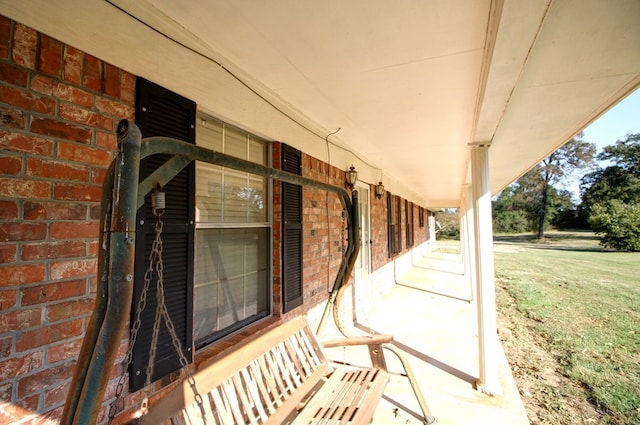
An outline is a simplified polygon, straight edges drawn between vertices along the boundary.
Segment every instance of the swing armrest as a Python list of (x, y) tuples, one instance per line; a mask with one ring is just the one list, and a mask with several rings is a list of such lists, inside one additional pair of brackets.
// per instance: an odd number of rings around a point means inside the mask
[(336, 339), (324, 341), (321, 343), (324, 348), (328, 348), (348, 346), (367, 345), (380, 345), (384, 343), (389, 343), (393, 341), (393, 335), (383, 334), (378, 335), (367, 336), (357, 337), (353, 337)]
[(372, 365), (375, 368), (387, 371), (387, 365), (382, 350), (382, 344), (387, 343), (391, 343), (393, 340), (393, 335), (382, 334), (380, 335), (376, 335), (357, 337), (353, 337), (331, 340), (322, 342), (323, 348), (328, 348), (352, 346), (360, 346), (367, 345)]

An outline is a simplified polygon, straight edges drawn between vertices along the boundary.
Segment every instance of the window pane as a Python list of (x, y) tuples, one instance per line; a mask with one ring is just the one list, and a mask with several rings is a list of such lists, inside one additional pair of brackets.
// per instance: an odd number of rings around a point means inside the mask
[(218, 222), (222, 221), (222, 171), (221, 167), (209, 164), (197, 162), (196, 167), (196, 222)]
[(217, 338), (236, 329), (248, 321), (267, 316), (269, 312), (268, 249), (269, 228), (240, 228), (238, 229), (200, 229), (196, 231), (196, 248), (195, 321), (195, 339), (198, 344)]
[(214, 119), (201, 116), (198, 120), (197, 135), (197, 144), (209, 149), (219, 152), (223, 152), (222, 137), (222, 124), (218, 121)]
[(259, 141), (254, 140), (250, 139), (249, 144), (249, 160), (256, 163), (261, 164), (266, 164), (265, 157), (266, 157), (265, 148), (265, 144)]
[(247, 133), (241, 132), (235, 129), (225, 126), (224, 153), (239, 158), (244, 159), (248, 159), (248, 137)]
[(248, 201), (250, 190), (248, 186), (247, 175), (226, 171), (224, 182), (224, 202), (223, 221), (227, 223), (247, 223)]

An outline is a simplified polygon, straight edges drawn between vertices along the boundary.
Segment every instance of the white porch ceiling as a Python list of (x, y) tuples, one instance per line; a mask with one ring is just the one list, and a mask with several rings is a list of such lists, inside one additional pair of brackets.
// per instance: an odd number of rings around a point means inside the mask
[[(459, 206), (463, 185), (469, 182), (469, 143), (490, 142), (491, 187), (495, 194), (638, 86), (640, 79), (640, 0), (400, 0), (306, 1), (296, 0), (209, 0), (187, 1), (163, 0), (66, 0), (62, 2), (0, 0), (0, 12), (194, 99), (201, 107), (269, 138), (284, 141), (344, 169), (353, 161), (365, 180), (374, 184), (382, 175), (387, 187), (432, 208)], [(328, 147), (324, 138), (338, 128), (342, 129), (328, 140), (355, 153), (355, 157), (336, 147)], [(217, 76), (221, 64), (227, 77)], [(118, 47), (132, 52), (114, 51)]]

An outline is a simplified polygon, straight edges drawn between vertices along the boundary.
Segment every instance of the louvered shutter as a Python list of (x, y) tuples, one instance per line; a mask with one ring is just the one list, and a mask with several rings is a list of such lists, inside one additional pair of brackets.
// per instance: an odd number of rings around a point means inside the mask
[[(187, 359), (192, 360), (193, 289), (195, 165), (193, 162), (163, 188), (166, 196), (166, 209), (163, 215), (163, 268), (165, 303)], [(195, 103), (149, 81), (137, 78), (136, 123), (140, 127), (143, 137), (164, 136), (195, 143)], [(147, 297), (147, 303), (134, 349), (129, 378), (131, 391), (138, 391), (145, 383), (156, 305), (156, 277), (154, 273)], [(144, 283), (144, 278), (155, 233), (156, 219), (151, 210), (150, 196), (146, 197), (144, 206), (138, 210), (137, 218), (136, 257), (132, 323)], [(158, 379), (180, 368), (179, 358), (172, 344), (170, 334), (162, 323), (155, 361), (153, 381)], [(155, 155), (141, 161), (140, 177), (141, 181), (163, 163), (167, 156)]]
[[(283, 250), (282, 273), (282, 286), (283, 312), (287, 312), (303, 303), (303, 288), (302, 263), (303, 255), (302, 232), (302, 186), (282, 182), (282, 236)], [(282, 170), (299, 175), (301, 174), (301, 152), (284, 144), (282, 144)]]
[(395, 223), (393, 195), (388, 191), (386, 192), (387, 198), (387, 214), (388, 236), (388, 257), (392, 257), (395, 255), (396, 251)]

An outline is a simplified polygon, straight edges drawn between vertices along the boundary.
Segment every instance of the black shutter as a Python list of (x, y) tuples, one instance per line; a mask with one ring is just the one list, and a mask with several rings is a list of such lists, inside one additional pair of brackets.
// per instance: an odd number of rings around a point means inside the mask
[[(191, 163), (163, 188), (166, 198), (166, 210), (162, 217), (163, 223), (163, 269), (165, 301), (170, 316), (187, 358), (192, 360), (193, 284), (195, 189), (195, 164)], [(196, 104), (191, 101), (144, 79), (138, 77), (136, 89), (136, 122), (144, 137), (165, 136), (195, 144), (195, 122)], [(145, 382), (156, 307), (156, 277), (155, 272), (147, 296), (147, 302), (135, 344), (129, 378), (131, 392), (141, 389)], [(151, 211), (150, 195), (138, 211), (137, 218), (136, 256), (132, 323), (144, 283), (144, 278), (155, 233), (156, 218)], [(180, 368), (179, 358), (172, 344), (166, 325), (161, 324), (152, 382)], [(168, 155), (153, 155), (141, 161), (140, 176), (141, 181), (163, 163)]]
[(393, 196), (391, 192), (387, 191), (387, 213), (388, 235), (388, 256), (391, 257), (395, 255), (396, 251), (396, 243), (394, 215), (395, 214), (394, 207)]
[(395, 203), (397, 208), (396, 221), (396, 235), (397, 239), (396, 248), (396, 253), (400, 253), (402, 250), (402, 209), (401, 198), (398, 196)]
[[(302, 305), (303, 299), (302, 261), (303, 257), (302, 230), (302, 187), (298, 185), (282, 182), (282, 239), (283, 249), (282, 272), (282, 288), (283, 312), (287, 312), (298, 306)], [(282, 170), (301, 176), (301, 152), (287, 145), (282, 144)]]

